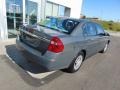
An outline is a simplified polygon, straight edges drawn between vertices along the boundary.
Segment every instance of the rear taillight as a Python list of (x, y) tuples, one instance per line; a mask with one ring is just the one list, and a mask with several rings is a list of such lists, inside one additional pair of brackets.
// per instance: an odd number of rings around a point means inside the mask
[(58, 53), (63, 51), (64, 50), (64, 46), (61, 40), (57, 37), (53, 37), (50, 42), (50, 45), (48, 46), (48, 50), (52, 52)]

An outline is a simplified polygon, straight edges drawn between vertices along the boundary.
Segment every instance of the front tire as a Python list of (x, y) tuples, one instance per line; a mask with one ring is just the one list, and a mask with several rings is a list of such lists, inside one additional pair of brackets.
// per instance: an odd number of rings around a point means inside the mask
[(103, 50), (101, 51), (100, 52), (100, 53), (104, 53), (107, 52), (109, 44), (110, 43), (106, 43), (106, 44)]
[(77, 55), (77, 56), (72, 62), (67, 70), (69, 73), (73, 73), (79, 70), (81, 66), (84, 59), (84, 52), (83, 54), (82, 52)]

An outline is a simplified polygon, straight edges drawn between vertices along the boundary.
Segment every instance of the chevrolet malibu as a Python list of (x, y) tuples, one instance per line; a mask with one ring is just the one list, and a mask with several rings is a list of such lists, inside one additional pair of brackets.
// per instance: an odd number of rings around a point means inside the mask
[(19, 33), (16, 41), (18, 49), (22, 52), (27, 52), (27, 55), (34, 59), (31, 60), (41, 65), (50, 71), (53, 70), (64, 69), (69, 72), (72, 73), (78, 71), (81, 66), (82, 62), (87, 58), (99, 52), (104, 53), (107, 51), (109, 43), (110, 43), (109, 34), (105, 32), (103, 28), (98, 24), (92, 21), (83, 19), (77, 19), (61, 17), (47, 17), (46, 19), (42, 21), (38, 24), (34, 25), (24, 25), (20, 27)]

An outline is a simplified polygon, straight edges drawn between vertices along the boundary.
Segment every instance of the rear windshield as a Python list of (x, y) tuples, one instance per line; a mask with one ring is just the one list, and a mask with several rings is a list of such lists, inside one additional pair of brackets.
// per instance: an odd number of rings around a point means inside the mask
[(54, 30), (68, 34), (72, 34), (70, 33), (78, 26), (79, 22), (75, 20), (69, 19), (55, 18), (51, 17), (53, 18), (47, 18), (43, 21), (40, 22), (39, 25), (44, 27), (49, 28), (53, 30)]

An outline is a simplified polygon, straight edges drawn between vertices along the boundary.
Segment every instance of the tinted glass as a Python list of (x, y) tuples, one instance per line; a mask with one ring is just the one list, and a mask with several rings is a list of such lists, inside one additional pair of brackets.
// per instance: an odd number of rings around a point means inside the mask
[(104, 30), (100, 25), (96, 24), (97, 34), (104, 34), (105, 33)]
[(97, 33), (95, 29), (95, 28), (94, 24), (90, 23), (87, 23), (83, 26), (84, 34), (90, 36), (95, 36)]
[(46, 16), (52, 16), (52, 3), (48, 3), (47, 1), (46, 6), (46, 11), (45, 9), (46, 13)]
[(19, 27), (21, 24), (23, 20), (23, 10), (22, 5), (23, 7), (22, 3), (23, 4), (22, 0), (6, 0), (6, 11), (7, 21), (8, 33), (8, 37), (11, 38), (16, 37), (17, 33), (17, 29), (19, 29)]
[(31, 2), (33, 1), (26, 0), (26, 19), (29, 25), (30, 23), (31, 25), (37, 23), (37, 19), (38, 9), (38, 4), (35, 2)]
[(58, 16), (58, 9), (59, 9), (58, 5), (54, 4), (53, 5), (53, 14), (52, 12), (53, 15), (51, 16)]
[(63, 6), (59, 6), (59, 11), (58, 15), (60, 16), (64, 16), (65, 14), (65, 7)]

